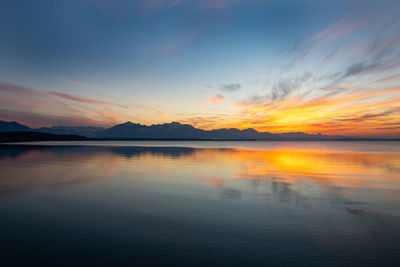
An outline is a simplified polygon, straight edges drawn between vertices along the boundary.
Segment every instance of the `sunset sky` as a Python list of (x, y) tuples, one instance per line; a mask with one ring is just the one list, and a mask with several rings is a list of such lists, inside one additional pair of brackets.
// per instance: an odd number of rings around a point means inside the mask
[(109, 126), (127, 121), (149, 124), (177, 121), (205, 129), (229, 127), (248, 128), (275, 133), (300, 131), (312, 133), (382, 137), (400, 137), (400, 1), (395, 1), (261, 0), (2, 0), (0, 6), (0, 120), (17, 121), (32, 127), (60, 125)]

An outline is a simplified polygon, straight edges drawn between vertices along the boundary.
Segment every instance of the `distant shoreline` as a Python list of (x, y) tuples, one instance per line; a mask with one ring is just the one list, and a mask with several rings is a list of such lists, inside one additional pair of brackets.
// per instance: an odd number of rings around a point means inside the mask
[(295, 141), (306, 142), (313, 141), (311, 142), (332, 141), (400, 141), (400, 139), (385, 139), (363, 138), (357, 138), (325, 139), (304, 139), (286, 138), (269, 140), (247, 139), (208, 139), (186, 138), (89, 138), (84, 136), (74, 135), (61, 135), (38, 132), (2, 132), (0, 135), (0, 143), (6, 144), (7, 143), (33, 142), (50, 141), (86, 141), (90, 142), (97, 141), (161, 141), (212, 141), (216, 142), (223, 141), (241, 141), (239, 142), (248, 141), (258, 142), (261, 141)]

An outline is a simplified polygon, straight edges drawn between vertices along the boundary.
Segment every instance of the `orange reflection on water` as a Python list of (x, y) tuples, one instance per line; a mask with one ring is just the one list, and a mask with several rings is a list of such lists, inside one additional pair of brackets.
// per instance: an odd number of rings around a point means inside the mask
[(46, 190), (58, 188), (67, 185), (92, 183), (117, 178), (138, 179), (156, 184), (166, 182), (199, 184), (204, 182), (204, 178), (208, 179), (207, 184), (215, 186), (222, 186), (232, 180), (279, 181), (292, 184), (312, 184), (324, 186), (384, 189), (400, 190), (400, 152), (367, 152), (336, 150), (335, 143), (331, 143), (331, 148), (321, 145), (321, 149), (309, 149), (296, 147), (294, 143), (276, 147), (261, 150), (242, 148), (210, 148), (126, 147), (56, 148), (37, 149), (33, 147), (20, 150), (16, 155), (12, 150), (2, 152), (0, 159), (2, 176), (0, 183), (3, 187), (0, 191), (0, 195), (6, 195), (10, 193), (29, 190)]
[[(296, 184), (303, 183), (343, 187), (360, 187), (388, 189), (400, 189), (400, 153), (343, 151), (325, 148), (320, 150), (292, 149), (287, 146), (283, 148), (276, 148), (269, 150), (227, 149), (197, 149), (192, 153), (183, 157), (185, 161), (195, 162), (200, 165), (207, 164), (210, 168), (204, 169), (200, 167), (191, 166), (194, 173), (210, 172), (211, 168), (224, 169), (223, 173), (225, 178), (260, 180), (279, 180)], [(215, 178), (209, 184), (215, 184)], [(215, 177), (214, 173), (208, 177)]]
[(223, 151), (224, 157), (219, 157), (227, 162), (235, 162), (238, 166), (238, 170), (234, 172), (232, 176), (239, 179), (247, 179), (266, 180), (275, 179), (282, 180), (289, 183), (309, 183), (332, 186), (349, 187), (400, 188), (400, 155), (397, 153), (376, 153), (322, 150), (321, 151), (309, 150), (251, 150), (240, 149), (236, 150)]

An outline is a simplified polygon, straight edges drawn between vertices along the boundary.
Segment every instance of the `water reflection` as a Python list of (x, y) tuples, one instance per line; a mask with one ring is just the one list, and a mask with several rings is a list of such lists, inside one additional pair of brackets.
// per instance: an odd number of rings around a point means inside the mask
[[(400, 243), (400, 152), (380, 150), (369, 151), (367, 147), (360, 149), (338, 150), (332, 145), (321, 143), (321, 149), (314, 149), (275, 145), (269, 149), (250, 149), (246, 147), (223, 148), (92, 146), (37, 146), (9, 145), (0, 147), (0, 211), (11, 214), (28, 209), (36, 214), (43, 211), (43, 201), (35, 204), (35, 199), (61, 199), (62, 205), (76, 201), (86, 209), (82, 214), (75, 210), (67, 211), (60, 216), (69, 221), (73, 219), (90, 233), (94, 224), (100, 222), (95, 238), (104, 239), (108, 230), (127, 239), (128, 244), (138, 241), (140, 246), (146, 244), (150, 246), (151, 254), (157, 254), (161, 261), (156, 263), (176, 262), (164, 255), (160, 256), (160, 250), (185, 252), (181, 257), (199, 257), (202, 251), (208, 251), (210, 259), (209, 264), (226, 263), (226, 258), (241, 259), (242, 263), (275, 264), (282, 263), (284, 253), (294, 253), (307, 264), (325, 264), (334, 258), (340, 259), (342, 263), (364, 263), (375, 260), (392, 264), (396, 262)], [(9, 229), (14, 215), (10, 215), (4, 229)], [(60, 206), (49, 206), (50, 215)], [(88, 212), (97, 211), (91, 218), (87, 217)], [(154, 263), (145, 258), (145, 264)], [(147, 251), (141, 251), (141, 256), (146, 255)], [(314, 255), (312, 260), (305, 255)], [(278, 243), (280, 247), (270, 247)], [(110, 222), (110, 218), (119, 222)], [(128, 253), (124, 247), (120, 250)]]
[[(248, 184), (254, 187), (258, 187), (261, 181), (267, 181), (275, 193), (277, 187), (287, 192), (290, 185), (318, 185), (323, 187), (364, 188), (400, 190), (400, 153), (364, 152), (324, 150), (320, 151), (310, 150), (282, 150), (278, 149), (270, 150), (252, 150), (236, 148), (201, 148), (179, 147), (113, 147), (91, 146), (27, 146), (11, 145), (0, 147), (0, 160), (3, 176), (2, 181), (2, 187), (12, 191), (16, 187), (24, 186), (27, 190), (36, 186), (45, 188), (62, 184), (89, 182), (94, 179), (103, 179), (112, 177), (109, 172), (117, 171), (134, 172), (146, 171), (152, 164), (151, 171), (155, 172), (164, 170), (177, 171), (174, 167), (180, 167), (179, 172), (189, 169), (192, 177), (205, 177), (210, 180), (209, 184), (216, 186), (222, 186), (226, 183), (225, 179), (249, 180)], [(215, 176), (215, 172), (221, 172), (223, 177)], [(72, 173), (70, 164), (75, 165)], [(210, 168), (202, 168), (205, 164)], [(88, 178), (82, 178), (83, 173)]]

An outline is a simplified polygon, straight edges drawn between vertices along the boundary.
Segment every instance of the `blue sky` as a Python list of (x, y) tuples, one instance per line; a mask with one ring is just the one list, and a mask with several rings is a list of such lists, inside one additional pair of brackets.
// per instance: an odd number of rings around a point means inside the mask
[[(398, 116), (400, 105), (393, 101), (398, 99), (399, 72), (399, 19), (400, 1), (334, 1), (188, 0), (85, 0), (53, 1), (7, 0), (0, 3), (0, 86), (0, 119), (20, 121), (32, 126), (53, 125), (100, 125), (107, 126), (129, 120), (147, 124), (167, 122), (175, 120), (204, 128), (234, 127), (245, 128), (250, 127), (271, 132), (296, 131), (367, 135), (372, 124), (374, 135), (396, 135), (400, 128)], [(351, 131), (350, 124), (357, 123), (358, 131)], [(321, 99), (328, 103), (322, 106)]]

